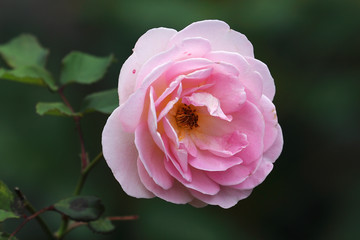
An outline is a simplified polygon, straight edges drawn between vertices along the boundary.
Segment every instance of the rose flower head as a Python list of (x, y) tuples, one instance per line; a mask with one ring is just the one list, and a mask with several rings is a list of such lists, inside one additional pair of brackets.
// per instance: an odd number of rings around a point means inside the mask
[(229, 208), (250, 195), (252, 189), (261, 183), (273, 168), (273, 164), (280, 154), (283, 144), (282, 132), (278, 122), (275, 107), (272, 102), (275, 92), (274, 81), (266, 65), (254, 57), (253, 46), (243, 34), (233, 30), (224, 22), (217, 20), (206, 20), (193, 23), (180, 31), (166, 28), (157, 28), (147, 31), (137, 42), (130, 57), (125, 61), (120, 72), (118, 87), (119, 105), (108, 118), (102, 134), (102, 144), (104, 157), (117, 180), (128, 195), (139, 198), (151, 198), (156, 196), (172, 203), (183, 204), (188, 203), (199, 208), (208, 204)]

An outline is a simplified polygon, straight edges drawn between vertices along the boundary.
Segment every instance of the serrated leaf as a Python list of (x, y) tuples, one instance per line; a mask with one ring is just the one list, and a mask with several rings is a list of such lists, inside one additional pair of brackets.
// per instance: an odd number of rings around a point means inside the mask
[(11, 40), (7, 43), (0, 46), (0, 53), (7, 64), (13, 68), (28, 66), (34, 66), (32, 65), (44, 67), (46, 62), (47, 54), (48, 56), (49, 51), (41, 46), (38, 41), (35, 37), (29, 34), (23, 34)]
[(109, 114), (117, 107), (119, 106), (119, 102), (118, 93), (117, 89), (110, 89), (112, 90), (108, 90), (91, 94), (85, 97), (82, 104), (81, 111), (82, 112), (90, 112), (97, 111), (102, 113)]
[(85, 222), (97, 220), (101, 215), (104, 211), (104, 207), (100, 199), (96, 197), (90, 196), (76, 196), (78, 197), (73, 197), (62, 200), (55, 204), (54, 205), (55, 210), (66, 215), (70, 218), (77, 221), (85, 221)]
[(24, 66), (11, 70), (0, 69), (0, 78), (2, 79), (20, 82), (30, 84), (44, 86), (48, 86), (51, 90), (55, 91), (59, 88), (55, 85), (55, 82), (50, 73), (45, 69), (41, 67), (37, 66)]
[(0, 222), (1, 222), (9, 218), (18, 218), (18, 216), (13, 212), (12, 207), (12, 206), (14, 202), (14, 195), (2, 181), (0, 181)]
[(97, 220), (89, 222), (88, 227), (93, 231), (96, 233), (100, 233), (104, 234), (109, 233), (115, 230), (115, 226), (112, 223), (108, 218), (101, 218)]
[(83, 53), (79, 52), (72, 52), (66, 56), (63, 60), (63, 68), (61, 74), (60, 80), (62, 84), (76, 83), (85, 84), (90, 84), (100, 80), (105, 74), (107, 70), (113, 59), (113, 55), (106, 57), (98, 57)]
[(39, 115), (43, 116), (44, 115), (66, 116), (81, 116), (81, 113), (73, 113), (64, 103), (60, 102), (40, 102), (36, 104), (36, 111)]

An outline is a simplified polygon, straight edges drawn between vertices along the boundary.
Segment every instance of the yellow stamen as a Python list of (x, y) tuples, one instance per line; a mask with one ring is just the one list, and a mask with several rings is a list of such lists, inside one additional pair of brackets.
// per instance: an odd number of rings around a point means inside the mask
[(196, 113), (196, 109), (194, 109), (189, 105), (183, 104), (179, 106), (176, 113), (175, 118), (177, 126), (181, 128), (193, 130), (191, 129), (195, 128), (199, 127), (198, 122), (198, 116)]

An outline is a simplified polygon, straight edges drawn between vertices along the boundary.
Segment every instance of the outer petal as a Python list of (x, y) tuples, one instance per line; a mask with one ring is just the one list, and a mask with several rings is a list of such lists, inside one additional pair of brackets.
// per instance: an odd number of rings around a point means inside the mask
[(133, 50), (135, 55), (136, 55), (137, 61), (140, 65), (144, 64), (147, 61), (154, 56), (166, 50), (166, 47), (168, 43), (172, 36), (174, 36), (177, 32), (177, 31), (173, 29), (166, 28), (160, 27), (162, 28), (157, 28), (151, 29), (148, 31), (138, 39)]
[(124, 132), (119, 122), (120, 116), (119, 108), (116, 108), (108, 119), (106, 124), (102, 133), (102, 144), (104, 157), (108, 165), (112, 171), (115, 177), (122, 187), (123, 189), (128, 195), (139, 198), (150, 198), (155, 196), (145, 188), (140, 179), (138, 174), (136, 162), (138, 155), (134, 143), (134, 134)]
[(122, 67), (120, 72), (118, 85), (119, 101), (119, 105), (120, 105), (125, 102), (134, 91), (135, 91), (136, 79), (138, 72), (138, 71), (141, 66), (137, 61), (135, 54), (132, 54), (125, 62)]
[(239, 201), (248, 197), (250, 194), (252, 190), (239, 190), (228, 187), (222, 187), (218, 194), (212, 196), (210, 195), (203, 194), (199, 192), (192, 190), (190, 190), (192, 195), (202, 201), (211, 205), (218, 205), (222, 207), (223, 208), (229, 208), (233, 206)]
[(252, 175), (249, 176), (246, 180), (239, 184), (231, 187), (243, 190), (249, 189), (252, 189), (262, 183), (271, 171), (273, 167), (273, 165), (271, 162), (264, 159), (261, 164)]
[(254, 58), (247, 57), (246, 59), (255, 71), (259, 73), (262, 77), (263, 85), (263, 94), (269, 98), (271, 100), (273, 100), (275, 93), (275, 88), (274, 79), (273, 79), (267, 66), (267, 65), (260, 61)]
[(191, 37), (201, 37), (209, 40), (214, 51), (221, 50), (226, 51), (237, 52), (245, 56), (253, 57), (253, 46), (244, 35), (231, 29), (225, 22), (217, 20), (206, 20), (193, 23), (188, 26), (173, 36), (169, 44), (175, 44), (183, 39)]
[(274, 105), (267, 97), (263, 95), (260, 100), (260, 103), (265, 122), (264, 144), (264, 152), (266, 152), (273, 144), (276, 139), (279, 132), (278, 129), (278, 124), (275, 106)]
[(278, 132), (277, 137), (270, 149), (265, 152), (263, 156), (271, 162), (274, 163), (279, 156), (282, 150), (283, 146), (283, 136), (282, 131), (280, 125), (277, 125)]
[[(152, 29), (147, 32), (142, 36), (138, 40), (133, 50), (134, 52), (124, 63), (120, 71), (118, 89), (119, 91), (120, 105), (126, 101), (127, 99), (134, 91), (137, 76), (143, 64), (147, 61), (152, 57), (165, 50), (167, 44), (169, 40), (177, 31), (172, 29), (162, 28), (158, 28), (156, 29)], [(148, 46), (151, 45), (151, 47)]]
[(221, 185), (227, 186), (239, 184), (247, 179), (255, 170), (258, 164), (258, 160), (248, 165), (244, 165), (242, 164), (234, 166), (230, 168), (225, 171), (211, 172), (207, 172), (207, 175), (213, 180)]

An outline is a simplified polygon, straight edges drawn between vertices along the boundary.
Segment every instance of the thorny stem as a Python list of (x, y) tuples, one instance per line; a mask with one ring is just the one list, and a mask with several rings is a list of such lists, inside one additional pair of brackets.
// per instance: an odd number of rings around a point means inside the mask
[(47, 225), (44, 221), (39, 215), (44, 212), (55, 209), (53, 208), (55, 207), (51, 206), (47, 207), (37, 211), (35, 209), (26, 198), (22, 193), (19, 188), (15, 188), (15, 191), (18, 196), (23, 203), (25, 208), (29, 211), (32, 215), (26, 218), (10, 236), (10, 238), (14, 236), (17, 232), (19, 232), (26, 223), (35, 218), (49, 239), (55, 239), (54, 236)]
[[(84, 139), (83, 136), (80, 124), (80, 116), (73, 116), (78, 134), (79, 135), (81, 150), (81, 169), (84, 170), (87, 166), (89, 162), (87, 156), (85, 149)], [(63, 88), (65, 87), (60, 87), (62, 88), (59, 88), (58, 92), (61, 98), (65, 104), (70, 110), (72, 113), (76, 113), (75, 112), (71, 105), (63, 93)]]

